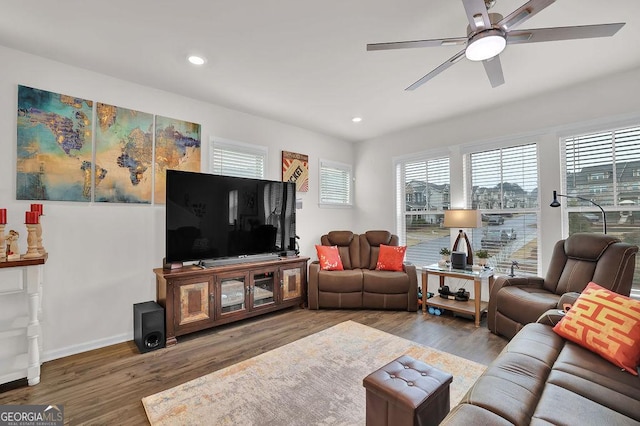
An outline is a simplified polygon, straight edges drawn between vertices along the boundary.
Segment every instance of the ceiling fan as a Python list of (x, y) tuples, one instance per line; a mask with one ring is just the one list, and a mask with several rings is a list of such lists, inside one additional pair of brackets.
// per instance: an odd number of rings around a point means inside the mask
[(614, 35), (626, 23), (618, 23), (578, 26), (545, 28), (525, 30), (514, 30), (514, 28), (555, 2), (555, 0), (531, 0), (510, 14), (506, 18), (497, 13), (489, 13), (488, 10), (495, 4), (496, 0), (462, 0), (468, 19), (467, 36), (463, 37), (367, 44), (367, 51), (458, 45), (467, 45), (464, 49), (408, 87), (404, 90), (414, 90), (453, 65), (465, 56), (472, 61), (482, 61), (492, 87), (496, 87), (504, 83), (504, 78), (499, 56), (508, 44), (518, 44), (588, 38), (605, 37)]

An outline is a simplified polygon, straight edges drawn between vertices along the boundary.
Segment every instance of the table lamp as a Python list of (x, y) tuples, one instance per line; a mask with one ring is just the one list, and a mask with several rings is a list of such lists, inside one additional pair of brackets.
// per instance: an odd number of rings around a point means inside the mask
[(459, 233), (453, 245), (452, 252), (457, 251), (460, 243), (463, 238), (466, 243), (467, 259), (467, 265), (473, 265), (473, 255), (471, 245), (467, 235), (462, 228), (477, 228), (482, 226), (481, 217), (478, 210), (470, 209), (451, 209), (444, 211), (444, 221), (443, 226), (449, 228), (460, 228)]

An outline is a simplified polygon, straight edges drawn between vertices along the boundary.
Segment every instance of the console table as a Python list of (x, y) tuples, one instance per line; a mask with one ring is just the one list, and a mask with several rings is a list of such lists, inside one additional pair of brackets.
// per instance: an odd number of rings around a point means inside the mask
[(284, 257), (277, 260), (234, 264), (204, 268), (193, 265), (174, 270), (154, 269), (156, 276), (157, 301), (165, 310), (166, 346), (176, 345), (178, 336), (255, 316), (298, 305), (302, 305), (306, 302), (307, 268), (308, 257)]
[[(427, 311), (427, 306), (431, 306), (473, 316), (475, 321), (475, 326), (479, 328), (481, 315), (486, 312), (488, 303), (481, 301), (481, 284), (483, 279), (488, 279), (489, 288), (492, 287), (494, 279), (493, 270), (489, 269), (483, 269), (478, 271), (458, 269), (454, 269), (447, 267), (443, 267), (436, 264), (422, 267), (422, 307), (423, 313)], [(444, 286), (446, 276), (447, 277), (470, 280), (474, 280), (474, 298), (467, 301), (460, 301), (445, 299), (435, 295), (431, 298), (427, 298), (427, 291), (428, 275), (435, 275), (439, 277), (439, 287)]]
[(40, 374), (42, 343), (40, 322), (41, 310), (41, 299), (44, 265), (47, 259), (47, 254), (39, 258), (14, 260), (12, 261), (0, 260), (0, 310), (3, 314), (0, 320), (0, 341), (3, 351), (0, 357), (0, 384), (26, 378), (30, 386), (38, 384), (40, 380)]

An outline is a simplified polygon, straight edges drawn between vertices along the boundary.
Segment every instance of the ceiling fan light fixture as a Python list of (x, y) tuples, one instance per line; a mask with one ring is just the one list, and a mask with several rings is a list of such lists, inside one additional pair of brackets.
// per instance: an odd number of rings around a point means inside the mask
[(491, 29), (476, 34), (471, 37), (465, 52), (466, 57), (470, 60), (475, 61), (483, 61), (494, 57), (501, 53), (506, 48), (506, 39), (503, 33), (495, 29)]

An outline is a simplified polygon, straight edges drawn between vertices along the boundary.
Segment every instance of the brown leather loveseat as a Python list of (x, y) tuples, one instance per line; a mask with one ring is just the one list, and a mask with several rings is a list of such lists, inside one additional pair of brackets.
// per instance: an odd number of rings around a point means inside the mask
[(310, 309), (329, 308), (363, 308), (417, 311), (417, 275), (415, 266), (405, 263), (402, 271), (391, 271), (375, 270), (381, 245), (398, 246), (398, 237), (387, 231), (376, 230), (357, 235), (350, 231), (333, 231), (321, 237), (321, 244), (325, 246), (337, 246), (344, 270), (332, 271), (321, 269), (318, 261), (312, 262), (309, 267), (308, 282), (308, 303)]

